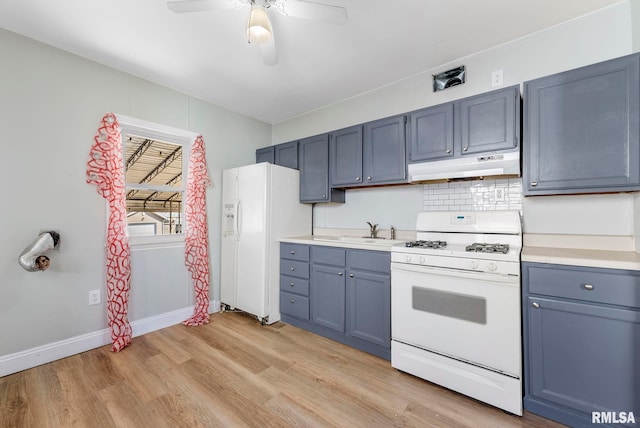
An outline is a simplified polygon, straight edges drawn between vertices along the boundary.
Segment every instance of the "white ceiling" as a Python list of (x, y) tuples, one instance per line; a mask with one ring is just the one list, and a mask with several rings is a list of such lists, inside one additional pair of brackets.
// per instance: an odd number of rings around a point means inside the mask
[(259, 45), (247, 43), (245, 30), (248, 8), (181, 14), (172, 13), (162, 0), (1, 0), (0, 5), (0, 27), (26, 36), (272, 124), (411, 76), (468, 55), (619, 2), (610, 0), (313, 0), (348, 8), (348, 21), (342, 26), (284, 16), (270, 9), (279, 61), (275, 66), (263, 66)]

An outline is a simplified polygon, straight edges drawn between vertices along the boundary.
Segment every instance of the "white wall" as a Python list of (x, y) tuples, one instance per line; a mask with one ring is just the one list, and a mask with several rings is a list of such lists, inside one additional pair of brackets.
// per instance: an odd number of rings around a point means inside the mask
[[(338, 129), (351, 125), (449, 101), (492, 90), (490, 83), (491, 71), (500, 69), (504, 71), (504, 86), (519, 84), (527, 80), (632, 53), (639, 47), (637, 28), (640, 24), (640, 9), (638, 0), (628, 0), (599, 11), (465, 58), (461, 58), (407, 79), (275, 125), (272, 138), (274, 144)], [(622, 194), (613, 196), (563, 196), (523, 198), (524, 230), (529, 233), (576, 233), (630, 235), (634, 233), (633, 215), (639, 212), (631, 194)], [(385, 188), (369, 190), (368, 197), (380, 203), (374, 204), (349, 197), (353, 190), (348, 190), (346, 206), (318, 204), (314, 210), (323, 219), (322, 227), (359, 227), (374, 211), (381, 218), (393, 218), (393, 213), (406, 210), (404, 205), (396, 206), (384, 202)], [(467, 67), (467, 83), (436, 93), (431, 90), (432, 74), (463, 64)], [(408, 192), (406, 206), (407, 213), (422, 202), (420, 193)], [(560, 209), (568, 209), (575, 219), (570, 221), (568, 216), (557, 216)], [(362, 214), (343, 217), (337, 214), (345, 211)], [(602, 219), (602, 213), (607, 213), (607, 222)]]
[[(104, 251), (106, 216), (105, 202), (85, 180), (86, 161), (99, 121), (106, 112), (112, 112), (202, 134), (205, 140), (209, 170), (215, 184), (207, 193), (211, 255), (213, 298), (219, 298), (219, 274), (221, 169), (254, 162), (254, 149), (271, 144), (271, 126), (266, 124), (6, 31), (0, 29), (0, 51), (3, 57), (0, 72), (0, 131), (2, 199), (0, 241), (0, 356), (104, 329), (107, 325), (104, 305), (88, 306), (88, 290), (101, 289), (104, 303)], [(131, 320), (193, 305), (193, 293), (184, 278), (182, 256), (174, 255), (178, 281), (151, 281), (147, 278), (141, 287), (132, 290)], [(26, 272), (17, 263), (18, 256), (39, 232), (48, 228), (61, 233), (61, 249), (51, 253), (52, 267), (44, 272)], [(161, 255), (134, 253), (134, 262), (159, 267), (171, 251)], [(134, 281), (140, 285), (139, 272), (134, 272)]]

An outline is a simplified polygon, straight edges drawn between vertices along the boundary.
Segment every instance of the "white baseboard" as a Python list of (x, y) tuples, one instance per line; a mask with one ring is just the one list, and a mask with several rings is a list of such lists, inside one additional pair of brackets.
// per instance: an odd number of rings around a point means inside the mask
[[(109, 328), (81, 335), (4, 356), (0, 356), (0, 377), (5, 376), (93, 349), (110, 344), (112, 339)], [(142, 335), (178, 324), (193, 315), (194, 306), (181, 309), (157, 315), (144, 319), (131, 322), (133, 337)], [(210, 314), (219, 311), (220, 301), (211, 301), (209, 307)]]

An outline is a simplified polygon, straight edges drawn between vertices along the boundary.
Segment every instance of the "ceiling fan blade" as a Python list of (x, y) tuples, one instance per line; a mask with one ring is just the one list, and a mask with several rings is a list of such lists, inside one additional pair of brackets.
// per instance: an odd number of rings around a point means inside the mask
[(344, 24), (347, 20), (347, 8), (303, 0), (287, 0), (283, 7), (285, 15), (301, 18), (326, 22), (339, 25)]
[(175, 1), (167, 1), (167, 5), (169, 9), (176, 13), (185, 13), (205, 11), (216, 10), (222, 10), (231, 9), (235, 6), (231, 1), (225, 0), (177, 0)]
[(275, 41), (272, 36), (271, 42), (265, 44), (261, 44), (260, 47), (264, 65), (270, 66), (278, 64), (278, 60), (276, 48)]

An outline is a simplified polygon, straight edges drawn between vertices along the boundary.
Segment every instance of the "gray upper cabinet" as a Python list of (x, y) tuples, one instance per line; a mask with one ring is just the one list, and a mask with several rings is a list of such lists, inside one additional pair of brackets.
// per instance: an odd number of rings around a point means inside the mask
[(330, 133), (330, 173), (331, 177), (330, 184), (333, 187), (343, 187), (362, 184), (363, 164), (363, 125), (358, 125)]
[(256, 150), (256, 163), (267, 162), (273, 164), (274, 162), (274, 146), (271, 146), (262, 148)]
[(520, 95), (519, 84), (505, 88), (412, 112), (409, 116), (409, 163), (442, 159), (490, 152), (519, 150), (520, 134)]
[(423, 109), (412, 113), (409, 119), (410, 126), (409, 153), (409, 162), (425, 161), (453, 157), (454, 130), (454, 124), (453, 120), (454, 112), (454, 103), (448, 103)]
[(640, 190), (640, 55), (634, 54), (541, 78), (524, 83), (524, 132), (525, 144), (523, 169), (524, 195), (610, 192)]
[(353, 187), (406, 182), (406, 153), (405, 116), (395, 116), (351, 127), (331, 133), (330, 150), (331, 187)]
[(330, 188), (329, 183), (329, 134), (322, 134), (320, 135), (299, 140), (300, 193), (300, 202), (310, 203), (315, 202), (344, 202), (344, 190)]
[(274, 162), (278, 165), (295, 169), (298, 169), (298, 141), (291, 142), (279, 144), (274, 147)]
[(459, 116), (459, 134), (461, 154), (463, 155), (514, 149), (518, 147), (520, 136), (520, 92), (519, 85), (517, 85), (478, 95), (459, 100), (456, 104)]
[(264, 147), (256, 150), (256, 163), (266, 162), (295, 169), (298, 169), (298, 141), (293, 141), (291, 142), (283, 143), (273, 146)]
[(366, 185), (402, 183), (407, 181), (406, 162), (406, 134), (405, 130), (406, 116), (402, 115), (378, 120), (364, 124), (363, 133), (363, 181)]

